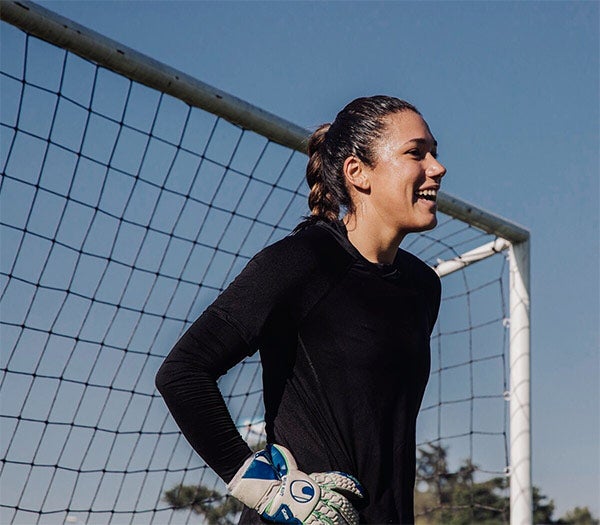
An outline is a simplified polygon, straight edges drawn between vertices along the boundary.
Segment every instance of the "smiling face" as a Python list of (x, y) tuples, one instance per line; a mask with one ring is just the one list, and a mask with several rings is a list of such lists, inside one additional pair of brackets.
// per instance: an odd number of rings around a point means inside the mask
[(375, 161), (373, 167), (362, 163), (361, 174), (364, 186), (357, 184), (358, 178), (351, 182), (358, 191), (357, 198), (368, 211), (368, 215), (377, 222), (379, 227), (402, 235), (431, 229), (437, 224), (436, 213), (436, 199), (441, 180), (446, 172), (445, 167), (436, 160), (436, 143), (426, 123), (420, 115), (411, 111), (403, 111), (391, 114), (384, 119), (385, 127), (380, 138), (374, 141), (373, 146)]

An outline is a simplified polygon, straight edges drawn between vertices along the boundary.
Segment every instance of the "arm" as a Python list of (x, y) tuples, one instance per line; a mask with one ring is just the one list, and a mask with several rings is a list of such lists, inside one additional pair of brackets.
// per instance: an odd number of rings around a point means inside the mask
[(208, 309), (200, 318), (196, 320), (176, 344), (160, 368), (156, 377), (156, 386), (163, 397), (173, 417), (191, 446), (225, 482), (230, 482), (236, 472), (252, 453), (235, 426), (216, 383), (217, 378), (249, 354), (249, 347), (229, 324)]
[(253, 258), (240, 274), (191, 326), (175, 345), (160, 368), (156, 377), (156, 385), (182, 432), (193, 448), (225, 482), (230, 482), (234, 475), (252, 453), (236, 428), (216, 383), (217, 378), (256, 350), (261, 336), (273, 310), (287, 307), (288, 299), (298, 285), (307, 279), (315, 265), (312, 251), (303, 243), (288, 237), (262, 251)]

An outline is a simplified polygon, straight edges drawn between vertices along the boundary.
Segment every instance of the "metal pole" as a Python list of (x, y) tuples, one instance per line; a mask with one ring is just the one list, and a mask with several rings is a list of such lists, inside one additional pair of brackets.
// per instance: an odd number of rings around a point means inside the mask
[(495, 240), (462, 254), (454, 259), (448, 260), (438, 260), (434, 269), (440, 278), (459, 270), (469, 265), (495, 255), (510, 247), (510, 243), (506, 239), (496, 238)]
[(510, 454), (510, 525), (531, 525), (533, 520), (531, 470), (531, 437), (530, 398), (531, 390), (530, 367), (530, 316), (529, 241), (511, 245), (509, 252), (510, 282)]
[(481, 229), (487, 233), (493, 234), (514, 243), (518, 243), (526, 241), (529, 237), (529, 231), (521, 226), (498, 215), (487, 211), (458, 197), (442, 192), (438, 192), (437, 201), (438, 210), (464, 222)]

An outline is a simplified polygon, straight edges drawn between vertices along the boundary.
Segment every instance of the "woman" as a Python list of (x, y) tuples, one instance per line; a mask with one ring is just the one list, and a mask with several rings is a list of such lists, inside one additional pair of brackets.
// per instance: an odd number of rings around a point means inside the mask
[[(446, 170), (436, 159), (436, 142), (419, 112), (406, 101), (384, 96), (357, 99), (346, 106), (331, 125), (323, 125), (309, 138), (307, 175), (311, 216), (297, 227), (293, 234), (262, 250), (176, 344), (157, 374), (157, 386), (185, 436), (210, 467), (226, 481), (232, 494), (246, 504), (240, 523), (282, 522), (289, 523), (410, 523), (414, 521), (413, 498), (415, 475), (415, 426), (430, 367), (429, 342), (440, 303), (440, 283), (436, 274), (423, 262), (398, 247), (406, 234), (431, 229), (436, 225), (436, 195)], [(267, 448), (254, 455), (235, 428), (216, 385), (216, 378), (259, 348), (262, 360)]]

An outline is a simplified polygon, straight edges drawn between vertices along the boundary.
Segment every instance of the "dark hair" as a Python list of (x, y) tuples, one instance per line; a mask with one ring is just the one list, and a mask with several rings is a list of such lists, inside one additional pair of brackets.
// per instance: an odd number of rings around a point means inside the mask
[(353, 155), (369, 166), (373, 166), (375, 162), (373, 147), (374, 142), (381, 137), (384, 126), (384, 118), (391, 114), (408, 110), (420, 114), (414, 106), (407, 102), (394, 97), (380, 95), (358, 98), (352, 101), (339, 112), (333, 123), (321, 125), (311, 136), (308, 143), (308, 151), (309, 159), (306, 170), (306, 177), (310, 190), (308, 201), (311, 214), (309, 220), (321, 219), (332, 221), (338, 220), (341, 207), (353, 212), (353, 205), (343, 172), (343, 166), (346, 158)]

